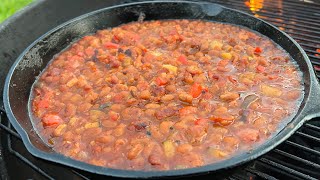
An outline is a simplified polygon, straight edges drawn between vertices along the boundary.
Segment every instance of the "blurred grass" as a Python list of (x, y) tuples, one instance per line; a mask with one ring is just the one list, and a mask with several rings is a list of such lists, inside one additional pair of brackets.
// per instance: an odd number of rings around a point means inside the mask
[(4, 21), (4, 20), (12, 15), (18, 10), (25, 6), (33, 1), (34, 0), (0, 0), (0, 23)]

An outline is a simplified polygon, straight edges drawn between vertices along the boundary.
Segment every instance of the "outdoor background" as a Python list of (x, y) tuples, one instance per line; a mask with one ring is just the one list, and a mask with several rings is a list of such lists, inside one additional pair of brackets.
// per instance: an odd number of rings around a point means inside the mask
[(17, 11), (27, 5), (33, 1), (34, 0), (0, 0), (0, 23), (4, 21), (5, 19), (9, 17)]

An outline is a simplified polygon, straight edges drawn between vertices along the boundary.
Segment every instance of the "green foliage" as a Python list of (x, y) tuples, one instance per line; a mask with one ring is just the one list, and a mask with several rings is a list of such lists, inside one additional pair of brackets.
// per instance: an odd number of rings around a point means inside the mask
[(33, 1), (31, 0), (0, 0), (0, 23), (13, 14), (18, 10), (30, 3)]

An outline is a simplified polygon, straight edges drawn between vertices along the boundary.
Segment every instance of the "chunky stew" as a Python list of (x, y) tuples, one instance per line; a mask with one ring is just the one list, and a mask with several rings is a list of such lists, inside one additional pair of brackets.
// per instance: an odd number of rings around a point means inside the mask
[(56, 151), (72, 158), (99, 166), (121, 169), (144, 170), (166, 170), (196, 167), (220, 161), (247, 151), (264, 142), (269, 138), (294, 116), (298, 109), (303, 95), (302, 76), (297, 66), (286, 52), (269, 39), (245, 28), (233, 25), (195, 20), (168, 20), (158, 21), (135, 22), (110, 29), (100, 30), (95, 34), (86, 36), (73, 44), (66, 50), (54, 57), (34, 85), (30, 99), (34, 125), (41, 137)]

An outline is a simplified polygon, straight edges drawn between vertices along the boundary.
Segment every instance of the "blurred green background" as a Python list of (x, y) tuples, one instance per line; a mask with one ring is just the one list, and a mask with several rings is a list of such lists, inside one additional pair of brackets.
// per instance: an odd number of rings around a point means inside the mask
[(32, 2), (34, 0), (0, 0), (0, 23), (4, 21), (4, 20), (12, 15), (18, 10)]

